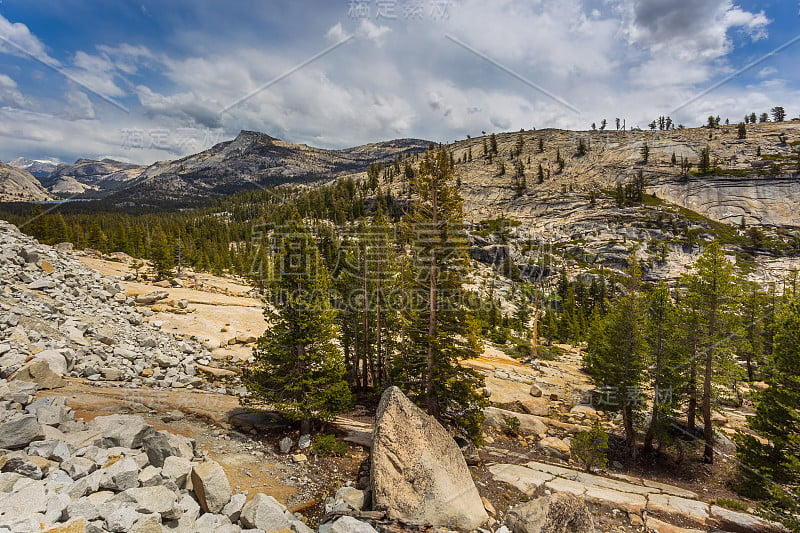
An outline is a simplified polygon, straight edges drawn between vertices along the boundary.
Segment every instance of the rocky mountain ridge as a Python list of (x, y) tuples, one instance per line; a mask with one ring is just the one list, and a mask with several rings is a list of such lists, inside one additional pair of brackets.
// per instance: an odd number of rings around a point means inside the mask
[(25, 170), (29, 172), (38, 179), (45, 178), (55, 170), (59, 163), (57, 161), (47, 160), (34, 160), (22, 157), (20, 157), (8, 162), (9, 165)]
[(4, 163), (0, 163), (0, 201), (5, 202), (21, 202), (44, 201), (50, 200), (52, 198), (36, 178), (27, 171)]
[(72, 164), (60, 164), (49, 174), (40, 181), (52, 193), (60, 197), (101, 198), (130, 185), (131, 181), (140, 175), (144, 166), (121, 162), (110, 159), (96, 160), (82, 158), (77, 160)]
[(111, 197), (115, 202), (151, 202), (155, 200), (194, 203), (216, 196), (253, 188), (288, 184), (314, 183), (365, 172), (372, 163), (388, 164), (397, 157), (424, 151), (429, 145), (428, 140), (404, 139), (372, 144), (341, 150), (327, 150), (286, 142), (258, 132), (242, 131), (235, 139), (218, 144), (203, 152), (173, 161), (159, 162), (145, 169), (129, 188)]
[[(800, 227), (800, 210), (790, 208), (797, 205), (800, 167), (800, 119), (788, 122), (751, 124), (747, 126), (746, 139), (739, 139), (737, 126), (680, 129), (665, 131), (596, 131), (530, 130), (496, 135), (497, 154), (484, 154), (484, 145), (491, 151), (490, 137), (486, 136), (458, 141), (448, 146), (456, 162), (456, 175), (460, 177), (468, 211), (484, 218), (503, 215), (512, 218), (529, 218), (532, 213), (528, 206), (540, 196), (546, 199), (571, 192), (587, 198), (612, 192), (617, 185), (631, 184), (642, 173), (646, 191), (719, 222), (753, 224), (795, 228)], [(701, 155), (706, 148), (709, 154), (709, 173), (699, 174)], [(516, 162), (522, 163), (523, 176), (516, 177)], [(539, 164), (544, 178), (539, 182)], [(524, 178), (525, 187), (518, 185)]]

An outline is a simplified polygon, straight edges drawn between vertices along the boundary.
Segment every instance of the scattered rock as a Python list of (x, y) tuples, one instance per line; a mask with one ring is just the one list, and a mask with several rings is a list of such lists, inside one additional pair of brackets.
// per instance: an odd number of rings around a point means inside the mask
[(293, 440), (289, 437), (283, 437), (279, 442), (279, 447), (280, 453), (284, 454), (288, 454), (293, 446)]
[(18, 379), (23, 381), (35, 383), (38, 389), (53, 389), (63, 387), (65, 383), (62, 375), (54, 372), (52, 368), (47, 361), (39, 360), (34, 360), (19, 370), (13, 377), (13, 379)]
[(161, 300), (166, 299), (170, 294), (166, 291), (155, 291), (150, 293), (138, 295), (135, 298), (136, 303), (140, 305), (151, 305)]
[(275, 531), (289, 528), (289, 522), (284, 513), (284, 508), (272, 497), (259, 493), (254, 496), (252, 500), (245, 504), (241, 512), (240, 520), (245, 527), (260, 529), (266, 531)]
[(230, 500), (232, 496), (230, 485), (223, 469), (217, 462), (209, 461), (196, 465), (192, 470), (191, 477), (192, 485), (197, 496), (202, 509), (206, 512), (215, 513), (219, 513)]
[(565, 460), (569, 460), (570, 454), (570, 446), (563, 440), (557, 437), (545, 437), (537, 444), (540, 450), (547, 455)]
[(328, 524), (324, 524), (319, 527), (319, 533), (378, 533), (370, 524), (360, 521), (353, 517), (349, 516), (342, 516), (333, 522)]
[(44, 431), (42, 426), (34, 415), (28, 415), (0, 424), (0, 449), (7, 449), (11, 450), (23, 448), (29, 445), (31, 442), (44, 439)]
[(565, 494), (556, 494), (539, 498), (535, 500), (510, 509), (506, 523), (513, 533), (558, 533), (562, 532), (583, 533), (594, 533), (594, 525), (592, 517), (584, 502), (576, 496)]

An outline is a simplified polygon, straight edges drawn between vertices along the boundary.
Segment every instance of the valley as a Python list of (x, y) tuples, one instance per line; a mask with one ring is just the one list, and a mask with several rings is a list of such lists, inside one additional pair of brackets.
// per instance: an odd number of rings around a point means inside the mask
[[(465, 139), (424, 154), (426, 141), (400, 140), (340, 151), (317, 150), (249, 131), (196, 156), (144, 167), (108, 160), (59, 165), (38, 185), (7, 192), (6, 201), (70, 196), (87, 201), (62, 203), (54, 212), (18, 202), (4, 204), (3, 217), (40, 239), (42, 245), (3, 222), (4, 256), (0, 369), (8, 385), (33, 380), (40, 402), (64, 402), (65, 415), (44, 434), (73, 443), (72, 431), (88, 431), (106, 417), (134, 416), (129, 422), (190, 439), (193, 452), (169, 451), (199, 469), (220, 467), (231, 512), (204, 507), (181, 522), (171, 508), (160, 513), (162, 531), (229, 524), (234, 528), (285, 523), (298, 533), (349, 517), (386, 531), (415, 527), (415, 515), (396, 514), (408, 504), (363, 501), (376, 493), (376, 438), (399, 429), (382, 420), (386, 401), (385, 385), (415, 375), (413, 335), (419, 309), (391, 304), (381, 284), (396, 284), (405, 295), (418, 289), (407, 281), (415, 252), (431, 245), (407, 228), (424, 197), (423, 180), (442, 169), (455, 184), (443, 194), (445, 208), (464, 215), (443, 243), (455, 243), (468, 270), (456, 277), (462, 296), (451, 342), (465, 355), (451, 358), (454, 381), (476, 387), (450, 402), (468, 410), (444, 417), (458, 461), (464, 462), (492, 532), (514, 525), (538, 505), (567, 505), (596, 531), (783, 531), (774, 514), (764, 514), (762, 500), (735, 488), (741, 476), (736, 446), (758, 410), (757, 394), (770, 386), (771, 319), (795, 292), (800, 256), (796, 155), (800, 132), (796, 121), (753, 125), (742, 143), (734, 128), (612, 132), (525, 131)], [(596, 336), (627, 318), (615, 308), (628, 298), (641, 298), (642, 328), (655, 328), (650, 304), (661, 289), (675, 302), (669, 316), (669, 357), (698, 357), (676, 347), (693, 332), (684, 318), (687, 285), (715, 245), (743, 291), (734, 338), (749, 349), (735, 350), (712, 405), (715, 462), (703, 465), (701, 440), (686, 416), (686, 403), (703, 399), (690, 393), (688, 374), (674, 375), (676, 400), (664, 407), (670, 429), (656, 437), (658, 452), (628, 451), (626, 414), (607, 394), (621, 393), (596, 356), (616, 357), (625, 350), (603, 352)], [(283, 409), (256, 401), (252, 372), (264, 364), (274, 336), (287, 331), (286, 317), (308, 312), (315, 333), (345, 358), (341, 376), (353, 393), (345, 407), (319, 421), (311, 435)], [(173, 486), (147, 443), (122, 447), (121, 454), (140, 463), (138, 488), (112, 487), (115, 502), (130, 490), (168, 486), (177, 506), (208, 497), (190, 484)], [(639, 439), (647, 433), (662, 378), (651, 354), (626, 361), (642, 373), (636, 386)], [(331, 292), (313, 305), (288, 312), (293, 300), (274, 299), (276, 283), (304, 283), (314, 277)], [(109, 527), (112, 507), (80, 512), (75, 505), (33, 520), (85, 522), (86, 529)], [(294, 279), (270, 277), (276, 268), (288, 268), (282, 255), (300, 248), (319, 259)], [(599, 465), (585, 467), (577, 441), (601, 434), (606, 443)], [(264, 504), (264, 494), (274, 497), (273, 522), (241, 517)], [(434, 488), (462, 467), (425, 473)], [(140, 505), (130, 519), (144, 524), (154, 514)], [(32, 457), (35, 441), (5, 459)], [(447, 521), (471, 520), (451, 504)], [(297, 369), (293, 358), (285, 370), (271, 369), (268, 380)], [(11, 495), (26, 484), (8, 476)], [(695, 172), (705, 150), (710, 167)], [(425, 397), (411, 385), (408, 393), (419, 402)], [(431, 510), (422, 521), (444, 520)], [(357, 293), (376, 299), (366, 308)], [(422, 424), (435, 433), (438, 420)], [(9, 421), (20, 419), (10, 404)], [(300, 284), (290, 294), (307, 294)], [(690, 368), (685, 358), (674, 369)], [(53, 496), (61, 489), (43, 486)]]

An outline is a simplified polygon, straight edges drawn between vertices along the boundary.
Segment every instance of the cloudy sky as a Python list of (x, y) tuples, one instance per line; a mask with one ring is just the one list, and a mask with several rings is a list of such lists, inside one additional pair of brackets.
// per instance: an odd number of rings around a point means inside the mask
[(259, 130), (289, 141), (336, 148), (401, 137), (414, 137), (446, 142), (486, 132), (549, 127), (584, 129), (606, 118), (613, 127), (616, 116), (642, 127), (662, 113), (687, 126), (699, 125), (710, 113), (738, 122), (745, 113), (765, 111), (782, 104), (791, 118), (800, 114), (800, 0), (367, 0), (145, 0), (136, 2), (92, 0), (0, 0), (0, 161), (20, 156), (71, 161), (79, 157), (109, 157), (143, 163), (179, 157), (231, 138), (241, 129)]

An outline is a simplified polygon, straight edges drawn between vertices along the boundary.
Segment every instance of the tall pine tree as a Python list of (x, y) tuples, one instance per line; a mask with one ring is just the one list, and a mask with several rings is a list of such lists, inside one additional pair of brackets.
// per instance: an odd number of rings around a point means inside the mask
[(415, 401), (426, 408), (428, 413), (460, 429), (477, 441), (481, 440), (480, 427), (486, 402), (479, 392), (484, 379), (474, 370), (461, 365), (462, 360), (476, 357), (479, 353), (479, 345), (466, 304), (466, 292), (463, 287), (468, 271), (468, 243), (463, 221), (463, 204), (457, 189), (452, 185), (454, 172), (446, 151), (442, 148), (428, 152), (420, 164), (419, 174), (412, 183), (413, 201), (411, 211), (404, 217), (403, 226), (411, 248), (403, 277), (404, 291), (408, 299), (402, 316), (405, 325), (403, 357), (398, 357), (394, 364), (396, 384), (408, 392)]
[(268, 295), (269, 301), (264, 313), (272, 325), (259, 340), (254, 352), (255, 366), (245, 371), (244, 381), (251, 393), (251, 402), (269, 404), (289, 419), (301, 422), (301, 432), (310, 432), (313, 420), (327, 420), (348, 407), (351, 401), (351, 394), (345, 379), (345, 370), (341, 353), (336, 345), (335, 312), (330, 301), (330, 280), (328, 271), (312, 237), (305, 228), (299, 216), (295, 215), (288, 225), (275, 232), (275, 255), (268, 277), (269, 287)]
[[(797, 361), (800, 350), (800, 298), (795, 296), (788, 301), (777, 317), (773, 352), (768, 364), (766, 381), (769, 387), (755, 396), (755, 415), (748, 419), (749, 428), (765, 440), (760, 440), (748, 432), (737, 435), (737, 453), (741, 463), (744, 481), (741, 485), (748, 496), (771, 500), (768, 513), (770, 518), (782, 520), (795, 528), (800, 527), (800, 521), (797, 517), (800, 507), (798, 503), (800, 494), (800, 366)], [(791, 516), (794, 512), (793, 523)]]
[(686, 297), (691, 307), (696, 310), (696, 320), (693, 326), (697, 330), (698, 340), (696, 356), (700, 360), (703, 380), (702, 399), (702, 409), (705, 446), (702, 460), (707, 463), (714, 463), (714, 434), (711, 417), (715, 396), (714, 385), (724, 380), (734, 372), (735, 364), (734, 351), (739, 330), (737, 311), (739, 291), (738, 287), (739, 281), (734, 272), (734, 265), (725, 255), (719, 241), (713, 241), (705, 249), (702, 255), (693, 266), (694, 272), (684, 277), (683, 281), (687, 288)]
[(611, 304), (607, 315), (594, 324), (590, 335), (586, 366), (591, 370), (596, 384), (608, 395), (608, 409), (621, 411), (626, 445), (630, 450), (634, 450), (636, 442), (636, 414), (643, 406), (642, 398), (647, 348), (645, 324), (646, 311), (640, 291), (641, 272), (634, 254), (630, 254), (625, 293), (617, 297)]

